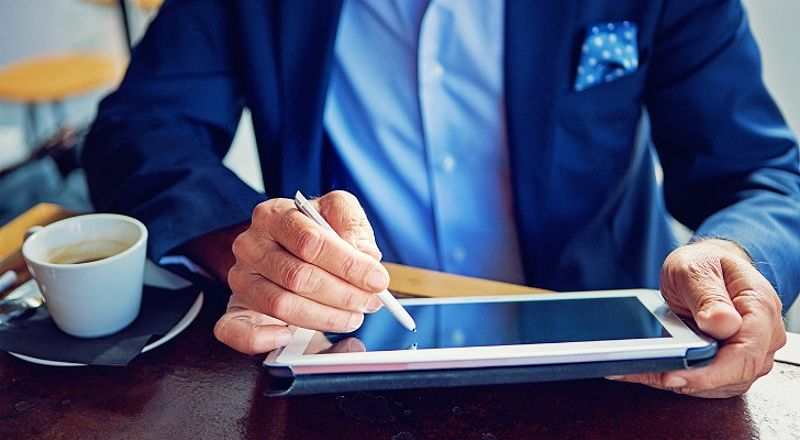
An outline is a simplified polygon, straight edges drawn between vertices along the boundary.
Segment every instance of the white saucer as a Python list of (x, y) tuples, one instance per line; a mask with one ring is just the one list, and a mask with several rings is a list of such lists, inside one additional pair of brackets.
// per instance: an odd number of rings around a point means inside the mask
[[(201, 291), (192, 306), (178, 323), (160, 338), (147, 345), (142, 349), (142, 353), (147, 352), (162, 345), (175, 337), (190, 325), (198, 315), (203, 304), (204, 296)], [(8, 353), (20, 359), (30, 362), (43, 365), (52, 366), (70, 367), (79, 366), (86, 366), (87, 364), (76, 363), (57, 361), (42, 359), (8, 351)]]
[[(147, 345), (142, 349), (142, 353), (147, 352), (164, 344), (174, 338), (189, 326), (199, 314), (204, 300), (204, 293), (200, 292), (191, 307), (177, 324), (161, 337)], [(152, 285), (163, 288), (175, 289), (189, 286), (189, 282), (155, 265), (148, 261), (145, 270), (145, 284)], [(67, 367), (86, 366), (87, 364), (56, 361), (32, 357), (27, 355), (11, 352), (8, 353), (20, 359), (41, 365)], [(22, 292), (31, 289), (39, 290), (33, 279), (14, 290), (8, 297), (19, 296)], [(20, 294), (16, 293), (20, 290)]]

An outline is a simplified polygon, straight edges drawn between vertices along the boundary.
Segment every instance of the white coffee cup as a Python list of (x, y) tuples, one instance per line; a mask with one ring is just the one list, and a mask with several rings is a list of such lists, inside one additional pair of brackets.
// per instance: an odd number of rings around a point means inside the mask
[(105, 336), (117, 332), (132, 323), (140, 311), (146, 253), (147, 229), (140, 221), (126, 216), (114, 214), (88, 214), (62, 220), (43, 227), (35, 227), (23, 244), (22, 253), (30, 272), (36, 281), (44, 297), (48, 311), (57, 326), (64, 332), (77, 337), (90, 338)]

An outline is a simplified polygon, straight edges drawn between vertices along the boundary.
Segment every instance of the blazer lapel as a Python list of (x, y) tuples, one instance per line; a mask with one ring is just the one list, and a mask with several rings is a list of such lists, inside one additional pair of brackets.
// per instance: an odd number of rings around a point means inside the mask
[(242, 55), (240, 60), (243, 78), (241, 83), (252, 117), (254, 131), (258, 140), (259, 158), (265, 186), (265, 192), (268, 198), (279, 196), (279, 184), (281, 177), (281, 167), (278, 159), (281, 155), (279, 138), (282, 128), (280, 124), (280, 101), (279, 82), (277, 70), (276, 37), (278, 32), (273, 4), (262, 0), (252, 0), (247, 2), (231, 2), (236, 12), (235, 18), (238, 28), (236, 45), (241, 48), (238, 52)]
[(279, 75), (281, 86), (281, 113), (283, 130), (280, 142), (281, 190), (282, 196), (293, 195), (298, 188), (308, 194), (319, 194), (321, 190), (321, 177), (322, 140), (323, 130), (322, 117), (329, 78), (330, 63), (341, 4), (341, 0), (293, 0), (282, 2), (279, 7)]
[(533, 250), (541, 247), (543, 232), (541, 226), (546, 210), (544, 202), (551, 175), (552, 141), (557, 93), (569, 87), (570, 78), (564, 75), (574, 54), (569, 42), (569, 33), (574, 31), (575, 0), (548, 1), (506, 0), (505, 42), (505, 93), (507, 128), (515, 214), (527, 281), (541, 281), (544, 274), (540, 273), (539, 255)]

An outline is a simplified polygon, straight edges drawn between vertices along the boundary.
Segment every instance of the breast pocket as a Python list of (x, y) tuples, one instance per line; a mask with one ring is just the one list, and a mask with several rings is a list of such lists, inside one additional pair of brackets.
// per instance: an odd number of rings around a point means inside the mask
[(616, 79), (579, 91), (570, 88), (559, 99), (555, 111), (559, 131), (572, 142), (587, 147), (606, 149), (608, 151), (619, 151), (624, 150), (631, 145), (642, 109), (647, 71), (649, 67), (649, 49), (643, 48), (638, 56), (641, 61), (636, 71)]
[(559, 99), (557, 110), (560, 116), (579, 115), (604, 117), (618, 109), (628, 109), (632, 107), (641, 108), (644, 91), (647, 65), (643, 64), (635, 72), (580, 91), (571, 88)]
[(569, 90), (561, 96), (555, 109), (553, 139), (555, 155), (552, 163), (563, 191), (567, 194), (581, 194), (581, 207), (574, 207), (573, 215), (583, 214), (588, 217), (602, 206), (622, 180), (634, 157), (636, 132), (641, 114), (645, 75), (645, 70), (641, 69), (630, 75), (580, 91)]

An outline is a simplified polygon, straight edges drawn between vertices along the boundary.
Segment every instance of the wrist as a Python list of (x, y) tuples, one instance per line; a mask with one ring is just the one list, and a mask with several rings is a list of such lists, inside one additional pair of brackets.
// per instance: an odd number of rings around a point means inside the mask
[(744, 247), (732, 240), (720, 238), (707, 237), (709, 238), (699, 238), (690, 242), (690, 245), (707, 245), (716, 247), (726, 252), (734, 254), (744, 259), (748, 262), (752, 264), (753, 262), (752, 258)]
[(243, 223), (213, 231), (205, 234), (190, 241), (180, 248), (180, 251), (202, 267), (218, 281), (227, 285), (227, 276), (228, 272), (235, 262), (235, 258), (232, 251), (232, 244), (236, 237), (248, 228), (249, 223)]

